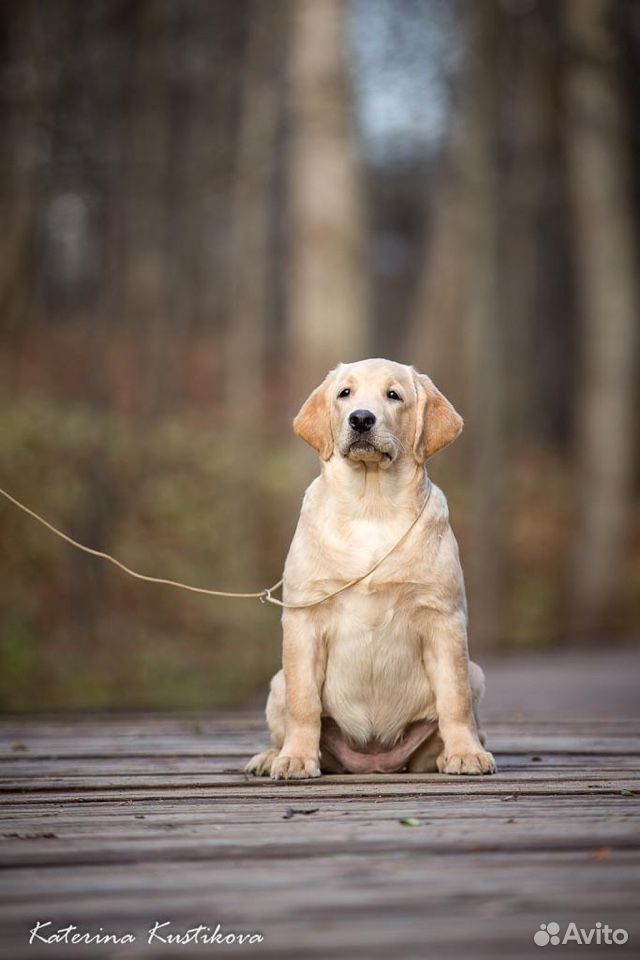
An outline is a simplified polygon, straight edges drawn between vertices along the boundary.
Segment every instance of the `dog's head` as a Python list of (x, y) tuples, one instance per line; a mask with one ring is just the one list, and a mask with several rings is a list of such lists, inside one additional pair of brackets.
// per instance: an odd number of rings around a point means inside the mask
[(419, 373), (412, 367), (382, 359), (370, 359), (339, 366), (328, 374), (323, 383), (313, 391), (294, 420), (294, 430), (326, 460), (337, 455), (349, 461), (376, 463), (385, 470), (402, 457), (413, 457), (419, 464), (456, 439), (462, 429), (463, 421), (452, 405), (435, 386), (429, 377)]

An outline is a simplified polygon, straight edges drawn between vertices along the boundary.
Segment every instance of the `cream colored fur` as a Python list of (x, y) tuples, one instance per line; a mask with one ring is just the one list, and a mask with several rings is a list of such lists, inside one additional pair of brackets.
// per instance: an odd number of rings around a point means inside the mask
[[(450, 774), (481, 774), (495, 771), (494, 757), (483, 748), (477, 726), (477, 706), (485, 686), (481, 669), (468, 661), (466, 603), (463, 577), (444, 493), (434, 485), (425, 512), (405, 542), (368, 578), (329, 601), (304, 609), (283, 610), (283, 669), (273, 678), (266, 713), (274, 747), (250, 760), (247, 770), (278, 779), (314, 777), (336, 768), (330, 756), (320, 756), (321, 717), (332, 717), (349, 743), (357, 749), (375, 741), (389, 748), (400, 741), (408, 724), (421, 719), (437, 720), (438, 730), (410, 756), (407, 768), (412, 772), (439, 770)], [(429, 490), (425, 460), (457, 437), (462, 427), (461, 418), (428, 378), (403, 365), (379, 359), (339, 365), (312, 394), (294, 421), (294, 429), (321, 454), (321, 473), (306, 491), (298, 524), (285, 565), (283, 598), (290, 603), (321, 597), (361, 574), (398, 540), (417, 515)], [(355, 439), (347, 419), (354, 409), (369, 409), (376, 417), (376, 424), (366, 442)], [(390, 389), (401, 399), (389, 399)]]

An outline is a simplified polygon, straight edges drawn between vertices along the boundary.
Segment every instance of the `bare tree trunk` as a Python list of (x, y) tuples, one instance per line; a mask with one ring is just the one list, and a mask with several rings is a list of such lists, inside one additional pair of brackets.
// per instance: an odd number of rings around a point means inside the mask
[[(554, 8), (538, 7), (523, 13), (492, 11), (492, 1), (480, 6), (476, 21), (500, 15), (500, 48), (493, 54), (502, 60), (479, 68), (478, 80), (472, 83), (468, 69), (462, 79), (458, 108), (452, 112), (455, 124), (443, 153), (442, 166), (433, 189), (434, 202), (424, 262), (409, 320), (407, 353), (440, 380), (463, 410), (472, 404), (470, 372), (460, 361), (460, 344), (467, 341), (467, 320), (474, 298), (471, 286), (474, 271), (475, 249), (467, 250), (477, 210), (471, 199), (475, 166), (479, 161), (474, 144), (479, 134), (471, 129), (470, 112), (481, 108), (479, 94), (497, 68), (510, 82), (493, 89), (494, 112), (502, 111), (500, 188), (496, 195), (501, 210), (499, 263), (501, 313), (504, 319), (502, 347), (509, 360), (504, 369), (508, 427), (517, 435), (528, 422), (532, 406), (538, 407), (542, 403), (532, 377), (531, 351), (534, 341), (535, 286), (539, 266), (540, 226), (554, 165), (557, 75), (553, 68), (556, 52), (552, 39), (556, 26)], [(499, 152), (494, 131), (494, 153)]]
[(350, 93), (343, 49), (347, 4), (342, 0), (295, 0), (290, 68), (290, 231), (288, 303), (294, 403), (299, 401), (337, 361), (359, 359), (366, 348), (366, 296), (362, 215), (354, 149), (350, 133)]
[[(272, 4), (252, 0), (247, 13), (248, 35), (242, 77), (242, 92), (231, 210), (230, 267), (227, 326), (224, 340), (225, 422), (235, 439), (234, 454), (239, 476), (252, 477), (254, 473), (252, 466), (260, 456), (267, 426), (265, 422), (268, 344), (268, 334), (273, 325), (274, 292), (273, 269), (274, 217), (273, 188), (284, 85), (282, 66), (285, 51), (288, 5), (282, 2)], [(234, 575), (250, 583), (257, 582), (258, 550), (260, 513), (254, 488), (249, 484), (237, 488), (230, 504), (232, 514), (230, 525), (241, 545)]]
[[(281, 68), (285, 47), (284, 41), (287, 7), (284, 3), (266, 4), (259, 0), (253, 0), (248, 11), (248, 34), (233, 192), (227, 330), (225, 342), (226, 417), (230, 425), (253, 434), (265, 431), (260, 421), (265, 402), (267, 338), (273, 307), (272, 257), (273, 239), (273, 186), (279, 124), (283, 90)], [(247, 389), (238, 389), (241, 383), (249, 385)]]
[(533, 410), (535, 417), (542, 418), (544, 399), (539, 396), (538, 372), (532, 362), (535, 340), (536, 287), (540, 268), (541, 222), (547, 209), (555, 159), (555, 116), (557, 108), (558, 74), (556, 67), (558, 51), (553, 42), (554, 32), (557, 28), (557, 13), (552, 6), (537, 4), (520, 13), (516, 10), (508, 19), (505, 41), (506, 51), (503, 75), (512, 78), (501, 94), (506, 101), (502, 108), (510, 120), (504, 139), (509, 143), (507, 169), (501, 172), (500, 194), (504, 215), (501, 231), (503, 239), (500, 274), (502, 287), (503, 349), (509, 361), (504, 365), (507, 429), (510, 436), (519, 437), (530, 426)]
[(167, 88), (169, 37), (166, 5), (142, 0), (138, 9), (133, 86), (130, 102), (130, 164), (127, 174), (127, 221), (124, 238), (125, 252), (123, 263), (125, 271), (123, 298), (126, 321), (142, 332), (143, 353), (140, 363), (140, 378), (142, 385), (142, 405), (145, 412), (151, 414), (161, 406), (166, 385), (166, 333), (168, 304), (168, 267), (166, 253), (167, 200), (170, 134)]
[(63, 8), (63, 15), (55, 18), (35, 0), (26, 0), (21, 4), (8, 7), (2, 13), (7, 58), (12, 69), (13, 86), (9, 82), (3, 133), (5, 155), (2, 170), (2, 234), (0, 238), (0, 323), (3, 333), (19, 341), (22, 337), (25, 322), (34, 321), (29, 316), (34, 279), (28, 274), (31, 269), (35, 236), (41, 211), (41, 201), (43, 160), (50, 146), (51, 134), (46, 126), (50, 110), (58, 94), (59, 72), (52, 68), (64, 43), (68, 9)]
[(465, 448), (471, 482), (472, 545), (468, 564), (470, 621), (475, 644), (488, 647), (503, 639), (504, 548), (503, 487), (505, 469), (504, 378), (502, 303), (505, 293), (501, 276), (502, 203), (498, 158), (500, 11), (497, 2), (470, 5), (467, 16), (468, 63), (462, 83), (458, 126), (452, 135), (435, 212), (434, 230), (423, 281), (419, 287), (410, 329), (410, 346), (417, 363), (426, 367), (465, 416), (467, 427)]
[(614, 30), (615, 3), (610, 0), (568, 0), (564, 10), (571, 57), (567, 70), (567, 155), (572, 195), (575, 254), (582, 326), (581, 390), (577, 406), (577, 473), (579, 513), (572, 573), (572, 626), (575, 631), (595, 630), (601, 627), (620, 581), (626, 545), (632, 477), (635, 348), (639, 301), (635, 275), (636, 263), (629, 181), (626, 124), (620, 96), (620, 45)]
[(454, 132), (446, 151), (434, 190), (435, 200), (429, 239), (425, 257), (409, 319), (406, 354), (418, 368), (428, 371), (435, 381), (443, 384), (454, 403), (463, 411), (470, 408), (468, 369), (460, 360), (460, 345), (464, 342), (472, 260), (463, 254), (469, 235), (469, 207), (467, 202), (468, 186), (460, 169), (468, 144), (461, 141), (459, 132)]
[(501, 204), (498, 141), (500, 18), (496, 3), (477, 5), (473, 8), (470, 59), (470, 95), (473, 104), (468, 117), (470, 192), (471, 295), (468, 306), (471, 440), (473, 494), (472, 503), (474, 536), (470, 572), (470, 611), (474, 641), (481, 647), (494, 646), (504, 639), (504, 480), (505, 476), (504, 397), (505, 364), (502, 354), (504, 340), (502, 318), (504, 290), (501, 286)]

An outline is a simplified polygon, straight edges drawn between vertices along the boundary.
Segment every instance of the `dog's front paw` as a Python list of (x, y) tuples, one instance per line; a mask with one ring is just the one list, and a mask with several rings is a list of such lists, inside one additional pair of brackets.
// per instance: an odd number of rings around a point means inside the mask
[(320, 767), (317, 759), (312, 757), (301, 757), (280, 755), (273, 762), (271, 768), (271, 778), (277, 780), (300, 779), (315, 778), (320, 776)]
[(442, 773), (456, 775), (476, 775), (491, 774), (496, 771), (496, 765), (494, 757), (490, 752), (483, 750), (461, 753), (441, 753), (437, 761), (438, 770)]

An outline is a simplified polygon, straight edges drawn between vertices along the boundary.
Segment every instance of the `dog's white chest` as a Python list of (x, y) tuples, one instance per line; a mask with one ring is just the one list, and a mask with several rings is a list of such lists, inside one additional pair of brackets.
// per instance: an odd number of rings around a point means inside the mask
[(406, 604), (397, 603), (399, 590), (393, 586), (373, 590), (363, 584), (351, 589), (340, 601), (327, 633), (327, 663), (323, 696), (323, 706), (326, 713), (334, 718), (343, 731), (357, 743), (365, 743), (373, 739), (389, 743), (401, 736), (407, 724), (425, 714), (429, 706), (420, 635)]

